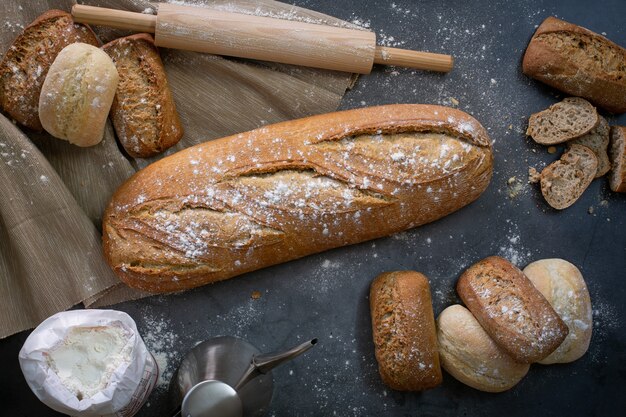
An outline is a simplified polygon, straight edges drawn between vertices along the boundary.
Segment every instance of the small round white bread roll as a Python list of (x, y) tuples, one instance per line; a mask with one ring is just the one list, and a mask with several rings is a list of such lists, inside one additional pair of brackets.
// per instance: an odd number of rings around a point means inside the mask
[(566, 338), (554, 352), (539, 362), (543, 364), (566, 363), (574, 361), (584, 355), (590, 344), (593, 323), (591, 302), (588, 290), (582, 275), (578, 268), (569, 262), (561, 259), (545, 259), (531, 263), (523, 270), (525, 274), (548, 301), (557, 313), (569, 328), (569, 332)]
[(67, 46), (60, 52), (52, 64), (43, 84), (39, 101), (39, 116), (43, 128), (52, 135), (58, 138), (67, 140), (71, 143), (83, 147), (96, 145), (102, 140), (106, 121), (117, 88), (118, 74), (115, 65), (107, 54), (98, 48), (84, 43), (75, 43)]
[(437, 319), (437, 332), (439, 347), (439, 353), (442, 367), (455, 378), (465, 384), (478, 390), (488, 392), (500, 392), (508, 390), (517, 384), (528, 372), (530, 365), (516, 362), (492, 340), (469, 310), (461, 305), (452, 305), (444, 310)]

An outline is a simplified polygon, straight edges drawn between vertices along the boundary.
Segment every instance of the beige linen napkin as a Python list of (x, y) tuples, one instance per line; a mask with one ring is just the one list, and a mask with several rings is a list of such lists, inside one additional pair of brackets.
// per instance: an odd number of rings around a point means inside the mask
[[(33, 327), (48, 316), (83, 301), (86, 306), (101, 306), (142, 297), (148, 294), (128, 288), (114, 277), (104, 262), (96, 229), (100, 229), (102, 214), (114, 190), (138, 168), (143, 167), (162, 156), (150, 159), (133, 159), (125, 156), (116, 143), (113, 128), (108, 123), (102, 144), (89, 148), (79, 148), (41, 133), (25, 131), (28, 138), (3, 117), (0, 140), (20, 155), (26, 149), (28, 163), (6, 163), (23, 158), (11, 155), (9, 160), (0, 159), (0, 199), (0, 305), (0, 338)], [(183, 51), (160, 49), (163, 61), (185, 132), (183, 139), (168, 154), (195, 144), (277, 122), (335, 110), (345, 91), (355, 81), (352, 74), (229, 58)], [(353, 26), (329, 16), (271, 0), (188, 0), (187, 4), (224, 10), (334, 25)], [(48, 0), (33, 2), (9, 0), (3, 3), (5, 29), (0, 34), (0, 53), (4, 53), (26, 25), (46, 10), (54, 8), (69, 11), (74, 2), (67, 0)], [(88, 0), (80, 3), (154, 14), (157, 4), (135, 0)], [(121, 31), (99, 27), (92, 27), (104, 43), (125, 34)], [(47, 187), (39, 182), (43, 175), (48, 178)]]

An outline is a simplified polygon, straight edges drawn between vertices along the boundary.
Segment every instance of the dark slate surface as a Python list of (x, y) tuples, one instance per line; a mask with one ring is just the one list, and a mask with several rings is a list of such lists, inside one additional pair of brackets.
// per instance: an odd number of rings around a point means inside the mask
[[(477, 202), (435, 223), (396, 236), (312, 256), (178, 295), (160, 296), (114, 306), (132, 315), (152, 352), (168, 365), (164, 377), (170, 376), (185, 351), (208, 337), (228, 334), (246, 338), (263, 350), (271, 350), (317, 336), (320, 344), (304, 356), (273, 371), (276, 389), (269, 416), (515, 416), (538, 415), (598, 416), (620, 415), (626, 408), (626, 284), (626, 195), (611, 194), (606, 179), (596, 180), (574, 206), (560, 213), (547, 207), (536, 187), (526, 184), (528, 166), (540, 168), (558, 157), (524, 137), (527, 116), (561, 99), (563, 95), (520, 74), (521, 56), (537, 24), (551, 14), (606, 35), (620, 45), (626, 45), (625, 0), (580, 1), (408, 1), (382, 2), (305, 0), (294, 3), (368, 26), (378, 33), (380, 41), (392, 46), (450, 53), (457, 59), (453, 72), (445, 76), (401, 69), (378, 68), (369, 76), (362, 77), (341, 103), (343, 109), (390, 103), (431, 103), (449, 105), (458, 100), (458, 107), (476, 117), (489, 131), (495, 145), (495, 173), (490, 187)], [(372, 343), (367, 292), (371, 280), (382, 271), (414, 268), (430, 277), (436, 314), (458, 300), (453, 287), (460, 273), (472, 263), (492, 254), (507, 257), (522, 267), (534, 260), (553, 257), (565, 258), (581, 268), (589, 286), (594, 309), (594, 334), (588, 354), (573, 364), (551, 366), (533, 365), (527, 377), (515, 388), (503, 394), (487, 394), (468, 388), (444, 373), (444, 385), (423, 393), (398, 393), (385, 388), (378, 376)], [(0, 388), (1, 415), (12, 416), (50, 416), (57, 415), (37, 401), (24, 382), (16, 357), (28, 331), (0, 341), (0, 353), (4, 359)], [(168, 415), (165, 384), (161, 384), (138, 415), (143, 417)], [(511, 199), (508, 181), (512, 176), (520, 181), (520, 195)], [(611, 124), (626, 124), (626, 116), (608, 117)], [(252, 300), (252, 291), (261, 291), (261, 299)]]

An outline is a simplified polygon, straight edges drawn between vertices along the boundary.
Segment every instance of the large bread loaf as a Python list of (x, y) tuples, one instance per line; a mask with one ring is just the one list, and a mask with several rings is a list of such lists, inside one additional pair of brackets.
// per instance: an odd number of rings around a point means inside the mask
[(436, 220), (474, 201), (487, 188), (492, 172), (491, 144), (486, 131), (475, 119), (460, 111), (434, 105), (388, 105), (316, 116), (272, 125), (241, 134), (197, 145), (154, 163), (132, 177), (116, 191), (104, 216), (103, 235), (105, 256), (117, 275), (130, 286), (153, 292), (167, 292), (191, 288), (325, 250), (384, 236)]

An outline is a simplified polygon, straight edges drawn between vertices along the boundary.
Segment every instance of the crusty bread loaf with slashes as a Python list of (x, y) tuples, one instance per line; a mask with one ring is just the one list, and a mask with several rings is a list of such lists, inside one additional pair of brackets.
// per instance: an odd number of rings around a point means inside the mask
[(525, 267), (523, 272), (546, 298), (568, 327), (569, 331), (568, 336), (555, 351), (545, 358), (538, 362), (542, 364), (565, 363), (575, 361), (585, 354), (589, 346), (592, 334), (593, 321), (591, 301), (588, 290), (581, 272), (571, 263), (562, 259), (543, 259), (532, 263)]
[(521, 271), (505, 259), (495, 256), (484, 259), (473, 265), (464, 272), (457, 283), (457, 292), (465, 304), (492, 339), (518, 363), (532, 363), (543, 359), (555, 350), (563, 341), (568, 333), (568, 328), (544, 297)]
[(183, 135), (183, 131), (169, 86), (163, 65), (152, 37), (147, 34), (137, 34), (117, 39), (104, 45), (102, 49), (112, 58), (118, 70), (120, 78), (111, 109), (111, 116), (119, 141), (130, 156), (145, 158), (159, 154), (177, 143)]
[(610, 150), (611, 170), (609, 178), (609, 182), (611, 190), (617, 192), (626, 192), (626, 127), (622, 126), (612, 126), (610, 132)]
[(528, 372), (530, 365), (516, 362), (492, 340), (469, 310), (458, 304), (446, 308), (439, 316), (437, 320), (437, 330), (440, 358), (442, 367), (454, 377), (465, 384), (482, 391), (491, 392), (501, 392), (509, 389), (516, 385)]
[(103, 226), (104, 251), (109, 264), (121, 279), (131, 286), (154, 292), (178, 291), (229, 278), (243, 273), (329, 249), (384, 236), (436, 220), (472, 202), (486, 189), (492, 174), (491, 143), (486, 131), (475, 119), (458, 110), (434, 105), (390, 105), (326, 114), (267, 126), (248, 132), (194, 146), (163, 159), (140, 171), (118, 189), (104, 215)]
[(570, 146), (560, 159), (547, 166), (541, 173), (541, 178), (540, 182), (542, 194), (550, 206), (556, 209), (564, 209), (574, 204), (592, 182), (597, 171), (598, 161), (594, 152), (585, 146), (575, 144)]
[(538, 28), (531, 40), (524, 55), (522, 66), (524, 74), (543, 82), (568, 94), (588, 99), (596, 105), (614, 113), (626, 112), (626, 49), (595, 33), (582, 27), (549, 16)]
[(86, 43), (97, 47), (101, 44), (88, 26), (74, 23), (70, 14), (60, 10), (49, 10), (41, 15), (26, 27), (9, 48), (0, 64), (0, 107), (20, 124), (29, 128), (40, 131), (42, 127), (39, 118), (38, 108), (41, 89), (49, 69), (59, 52), (68, 45), (77, 42)]
[(550, 106), (548, 109), (535, 113), (530, 116), (526, 134), (538, 143), (546, 145), (556, 144), (577, 138), (590, 132), (599, 122), (599, 116), (595, 108), (586, 100), (576, 97), (570, 97)]
[(419, 391), (435, 387), (443, 381), (440, 367), (435, 324), (430, 291), (428, 280), (423, 274), (412, 271), (396, 271), (381, 274), (373, 282), (370, 289), (370, 304), (375, 352), (380, 374), (384, 383), (393, 389), (404, 391)]

